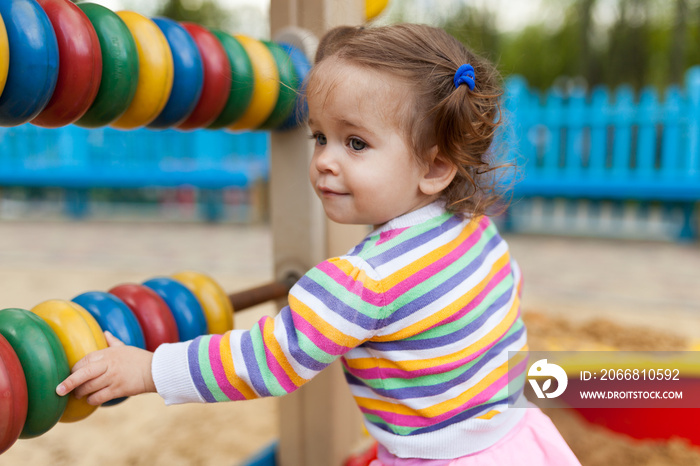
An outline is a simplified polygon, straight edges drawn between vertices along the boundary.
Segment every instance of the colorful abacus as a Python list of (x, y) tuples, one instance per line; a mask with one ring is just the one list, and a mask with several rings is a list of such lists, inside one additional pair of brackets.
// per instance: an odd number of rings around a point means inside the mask
[[(154, 351), (160, 344), (188, 340), (207, 333), (223, 333), (233, 328), (233, 311), (232, 300), (237, 303), (235, 295), (228, 296), (212, 278), (199, 272), (185, 271), (169, 277), (157, 277), (140, 284), (122, 284), (106, 292), (94, 291), (81, 294), (71, 300), (49, 300), (36, 305), (31, 311), (13, 308), (0, 310), (0, 413), (0, 453), (4, 452), (19, 438), (32, 438), (44, 434), (58, 422), (74, 422), (88, 417), (97, 408), (74, 396), (60, 397), (54, 392), (57, 385), (70, 374), (70, 368), (88, 353), (107, 347), (103, 331), (109, 331), (126, 344)], [(272, 293), (268, 290), (251, 305), (283, 295), (290, 287), (276, 283), (277, 290)], [(116, 404), (124, 400), (119, 398), (108, 404)]]
[(307, 57), (292, 44), (261, 41), (242, 35), (234, 35), (187, 22), (179, 23), (166, 18), (150, 19), (132, 11), (114, 12), (97, 4), (83, 3), (76, 5), (68, 0), (14, 0), (0, 2), (0, 126), (14, 126), (30, 122), (41, 127), (57, 127), (73, 124), (88, 128), (107, 126), (127, 130), (146, 126), (150, 128), (261, 130), (285, 129), (296, 126), (303, 117), (304, 105), (298, 90), (310, 67)]

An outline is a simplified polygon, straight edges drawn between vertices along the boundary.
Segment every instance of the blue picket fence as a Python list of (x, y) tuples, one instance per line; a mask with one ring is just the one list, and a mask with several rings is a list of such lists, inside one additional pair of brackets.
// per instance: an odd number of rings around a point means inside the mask
[[(672, 86), (659, 93), (655, 88), (645, 88), (638, 95), (629, 87), (623, 86), (613, 91), (600, 87), (588, 92), (580, 87), (564, 91), (555, 87), (544, 93), (531, 89), (521, 77), (511, 77), (507, 82), (505, 99), (506, 143), (520, 170), (514, 189), (515, 206), (522, 206), (527, 199), (559, 199), (625, 202), (633, 201), (643, 204), (660, 204), (682, 210), (680, 237), (697, 236), (696, 206), (700, 196), (700, 67), (689, 69), (683, 86)], [(269, 172), (269, 137), (267, 133), (230, 133), (222, 131), (197, 131), (191, 132), (138, 130), (126, 132), (108, 128), (88, 130), (74, 126), (52, 129), (24, 126), (0, 129), (0, 186), (29, 186), (86, 189), (96, 187), (130, 188), (191, 186), (205, 190), (250, 186), (258, 180), (266, 180)]]
[(510, 144), (512, 157), (520, 168), (519, 179), (514, 186), (514, 199), (534, 197), (652, 202), (679, 205), (683, 211), (683, 223), (679, 236), (687, 238), (697, 235), (695, 207), (700, 197), (700, 67), (689, 69), (683, 87), (671, 86), (661, 96), (655, 88), (645, 88), (637, 96), (630, 87), (623, 86), (612, 92), (600, 86), (589, 93), (578, 87), (566, 93), (554, 88), (545, 93), (530, 89), (521, 77), (512, 77), (507, 83), (505, 104), (510, 133), (507, 138)]
[(76, 189), (100, 187), (105, 188), (175, 187), (184, 186), (215, 190), (230, 187), (247, 187), (259, 180), (267, 179), (269, 171), (269, 135), (264, 132), (231, 133), (222, 131), (204, 131), (184, 132), (173, 130), (158, 131), (146, 130), (121, 131), (109, 128), (89, 130), (74, 126), (46, 129), (27, 124), (18, 127), (0, 128), (0, 186), (32, 186)]

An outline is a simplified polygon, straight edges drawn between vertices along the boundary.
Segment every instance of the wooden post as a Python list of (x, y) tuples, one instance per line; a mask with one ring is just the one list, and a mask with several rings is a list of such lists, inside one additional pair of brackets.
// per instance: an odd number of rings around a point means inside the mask
[[(306, 127), (290, 131), (271, 134), (271, 168), (270, 177), (271, 219), (276, 280), (284, 280), (291, 275), (300, 275), (327, 258), (345, 253), (368, 232), (367, 227), (338, 225), (327, 220), (320, 203), (309, 183), (308, 169), (314, 143), (309, 140)], [(278, 464), (282, 466), (340, 466), (361, 437), (360, 415), (344, 379), (339, 360), (297, 391), (280, 399), (280, 436)], [(283, 29), (294, 26), (309, 30), (319, 37), (330, 27), (343, 24), (361, 24), (364, 19), (364, 0), (272, 0), (270, 14), (272, 38)]]

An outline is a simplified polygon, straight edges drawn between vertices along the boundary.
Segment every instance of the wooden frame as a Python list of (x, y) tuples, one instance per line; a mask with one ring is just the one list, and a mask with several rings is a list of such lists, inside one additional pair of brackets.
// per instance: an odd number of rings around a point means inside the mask
[[(300, 275), (326, 258), (345, 253), (367, 233), (367, 228), (362, 226), (341, 226), (326, 219), (321, 205), (310, 185), (308, 178), (308, 168), (314, 144), (308, 138), (306, 127), (271, 134), (271, 166), (270, 179), (271, 219), (276, 280), (285, 280), (291, 275)], [(362, 437), (360, 415), (344, 379), (339, 360), (301, 388), (280, 400), (280, 437), (277, 463), (282, 466), (340, 466)], [(289, 31), (290, 27), (304, 28), (319, 37), (330, 27), (343, 24), (362, 24), (364, 20), (364, 0), (271, 0), (270, 19), (272, 37)]]

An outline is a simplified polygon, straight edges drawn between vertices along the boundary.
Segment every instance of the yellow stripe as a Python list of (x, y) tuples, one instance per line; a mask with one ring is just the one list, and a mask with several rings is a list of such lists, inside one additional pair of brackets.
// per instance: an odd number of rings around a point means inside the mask
[(476, 417), (477, 419), (481, 419), (488, 420), (496, 416), (496, 415), (501, 413), (501, 411), (496, 410), (492, 410), (481, 416)]
[(349, 277), (353, 277), (354, 281), (361, 283), (364, 288), (376, 293), (383, 293), (384, 289), (381, 281), (374, 280), (367, 275), (364, 270), (359, 270), (352, 263), (347, 260), (338, 258), (333, 258), (328, 261), (337, 267), (345, 275)]
[(471, 221), (455, 239), (436, 249), (428, 255), (424, 256), (390, 275), (384, 279), (385, 289), (390, 289), (407, 278), (415, 274), (426, 267), (426, 265), (436, 262), (450, 253), (462, 244), (480, 225), (480, 218), (476, 218)]
[(400, 340), (414, 336), (432, 327), (451, 316), (465, 306), (477, 296), (488, 284), (494, 275), (500, 271), (506, 264), (510, 262), (510, 257), (507, 252), (497, 260), (492, 266), (490, 273), (481, 282), (458, 299), (446, 307), (422, 320), (404, 328), (394, 333), (375, 337), (372, 341), (381, 342)]
[[(421, 258), (407, 265), (380, 281), (374, 280), (362, 272), (358, 275), (358, 280), (362, 281), (365, 288), (378, 293), (385, 292), (412, 275), (425, 268), (426, 264), (435, 262), (447, 255), (455, 249), (469, 237), (477, 228), (480, 224), (480, 218), (476, 218), (469, 223), (463, 230), (458, 237), (438, 248), (428, 255)], [(348, 276), (352, 274), (355, 267), (352, 263), (344, 260), (335, 262), (339, 269), (343, 271)]]
[[(402, 404), (398, 404), (382, 400), (356, 397), (355, 399), (358, 405), (362, 408), (378, 411), (383, 411), (400, 415), (415, 416), (430, 418), (436, 417), (462, 406), (486, 389), (500, 378), (507, 374), (509, 365), (509, 361), (495, 369), (477, 384), (471, 387), (458, 396), (432, 406), (420, 409), (414, 409)], [(514, 361), (510, 362), (510, 364), (517, 364), (523, 357), (520, 352)]]
[(222, 342), (220, 346), (220, 355), (222, 363), (227, 379), (232, 386), (240, 392), (247, 399), (253, 399), (258, 397), (245, 381), (242, 380), (236, 373), (234, 363), (232, 357), (232, 353), (230, 343), (230, 332), (223, 335)]
[(274, 332), (274, 319), (267, 319), (263, 329), (263, 338), (265, 345), (271, 352), (273, 356), (296, 387), (299, 387), (304, 384), (307, 380), (301, 377), (295, 372), (275, 337)]
[(291, 309), (297, 313), (314, 327), (323, 335), (337, 344), (342, 346), (351, 347), (359, 346), (365, 340), (360, 340), (341, 332), (316, 314), (312, 309), (307, 306), (301, 301), (292, 295), (289, 295), (289, 304)]
[(502, 321), (487, 334), (479, 340), (471, 345), (457, 352), (451, 354), (429, 359), (420, 359), (414, 360), (396, 361), (380, 358), (361, 358), (346, 360), (349, 368), (354, 369), (370, 369), (374, 368), (389, 369), (397, 369), (407, 371), (413, 371), (422, 369), (426, 367), (433, 367), (450, 363), (461, 360), (472, 354), (476, 353), (488, 345), (493, 343), (502, 337), (519, 317), (519, 301), (516, 299), (507, 314)]

